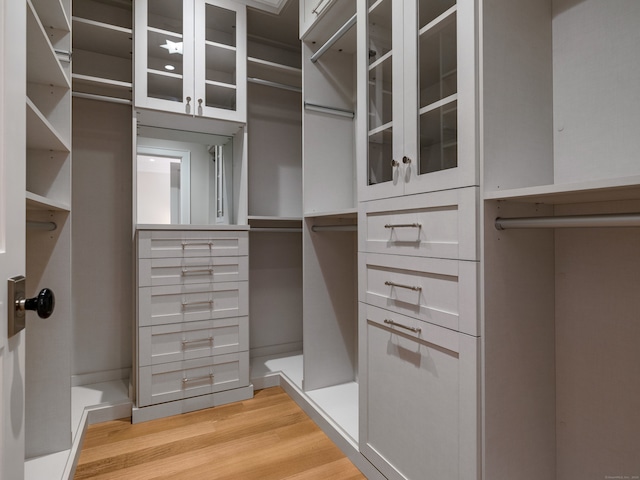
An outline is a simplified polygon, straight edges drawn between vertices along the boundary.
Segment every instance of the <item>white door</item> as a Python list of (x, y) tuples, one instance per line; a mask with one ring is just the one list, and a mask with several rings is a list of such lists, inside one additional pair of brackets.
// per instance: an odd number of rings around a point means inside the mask
[(18, 39), (25, 39), (26, 11), (24, 2), (3, 1), (0, 8), (0, 209), (0, 478), (18, 480), (24, 478), (24, 459), (25, 455), (24, 432), (25, 388), (25, 331), (8, 338), (7, 303), (7, 278), (25, 274), (25, 138), (26, 110), (25, 105), (26, 89), (26, 55), (25, 42)]

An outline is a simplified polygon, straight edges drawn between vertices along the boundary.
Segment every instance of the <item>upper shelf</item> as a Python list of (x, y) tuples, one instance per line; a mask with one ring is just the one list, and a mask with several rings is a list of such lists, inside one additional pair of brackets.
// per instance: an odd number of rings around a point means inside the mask
[(66, 88), (70, 88), (70, 82), (65, 73), (59, 61), (49, 40), (45, 30), (30, 1), (27, 1), (27, 81), (30, 82), (56, 86)]
[(66, 12), (60, 0), (31, 0), (31, 3), (43, 25), (57, 29), (68, 31), (70, 31), (70, 26), (67, 12)]
[(73, 39), (74, 49), (78, 48), (80, 49), (112, 56), (130, 59), (132, 51), (132, 29), (112, 25), (88, 19), (80, 18), (73, 16)]
[(484, 192), (484, 200), (509, 200), (530, 203), (555, 204), (565, 204), (640, 199), (640, 175), (564, 184), (545, 185), (497, 191)]
[(68, 152), (71, 150), (69, 144), (56, 129), (46, 118), (29, 98), (26, 99), (27, 113), (27, 148), (31, 149), (50, 150)]

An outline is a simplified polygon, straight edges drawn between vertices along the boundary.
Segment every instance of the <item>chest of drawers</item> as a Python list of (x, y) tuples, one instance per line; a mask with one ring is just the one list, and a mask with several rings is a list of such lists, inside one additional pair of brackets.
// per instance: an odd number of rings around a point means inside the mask
[(135, 422), (217, 405), (251, 397), (254, 391), (249, 381), (248, 260), (248, 232), (244, 230), (173, 230), (150, 229), (138, 231), (136, 237), (137, 264), (136, 277), (137, 292), (136, 313), (136, 406), (132, 417)]

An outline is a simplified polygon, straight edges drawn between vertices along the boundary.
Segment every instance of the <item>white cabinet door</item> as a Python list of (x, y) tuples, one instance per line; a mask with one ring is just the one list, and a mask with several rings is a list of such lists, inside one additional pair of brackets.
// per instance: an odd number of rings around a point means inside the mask
[(360, 55), (366, 55), (367, 73), (360, 72), (359, 87), (367, 89), (366, 116), (368, 123), (367, 165), (360, 194), (361, 200), (367, 200), (477, 185), (475, 119), (476, 54), (474, 48), (476, 37), (474, 0), (380, 0), (367, 7), (367, 38), (362, 40)]
[(196, 0), (195, 5), (194, 29), (195, 41), (195, 106), (194, 115), (242, 122), (246, 122), (246, 89), (247, 81), (246, 58), (246, 7), (238, 2), (227, 0)]
[(479, 444), (476, 440), (478, 434), (477, 365), (478, 339), (361, 303), (360, 324), (365, 333), (361, 348), (360, 365), (365, 371), (365, 378), (361, 383), (361, 407), (360, 450), (389, 480), (418, 480), (427, 479), (470, 480), (479, 478)]
[(135, 43), (136, 53), (135, 76), (135, 106), (195, 116), (241, 122), (246, 122), (246, 6), (229, 0), (141, 0), (136, 2), (135, 17)]
[(194, 54), (193, 29), (193, 0), (167, 0), (162, 2), (151, 0), (137, 0), (135, 7), (135, 102), (136, 106), (178, 113), (193, 114), (194, 82), (193, 76)]

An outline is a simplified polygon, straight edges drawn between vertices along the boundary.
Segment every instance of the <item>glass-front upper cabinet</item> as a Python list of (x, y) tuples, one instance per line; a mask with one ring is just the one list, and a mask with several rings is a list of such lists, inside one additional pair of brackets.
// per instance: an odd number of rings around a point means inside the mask
[(474, 47), (476, 35), (475, 0), (367, 0), (366, 25), (366, 51), (361, 51), (367, 58), (366, 86), (368, 90), (368, 146), (365, 188), (360, 191), (363, 200), (477, 185), (475, 119), (475, 94), (476, 62)]
[(136, 106), (190, 115), (214, 118), (244, 123), (246, 119), (246, 7), (240, 3), (228, 0), (136, 0), (136, 18), (135, 41), (136, 53), (135, 102)]

